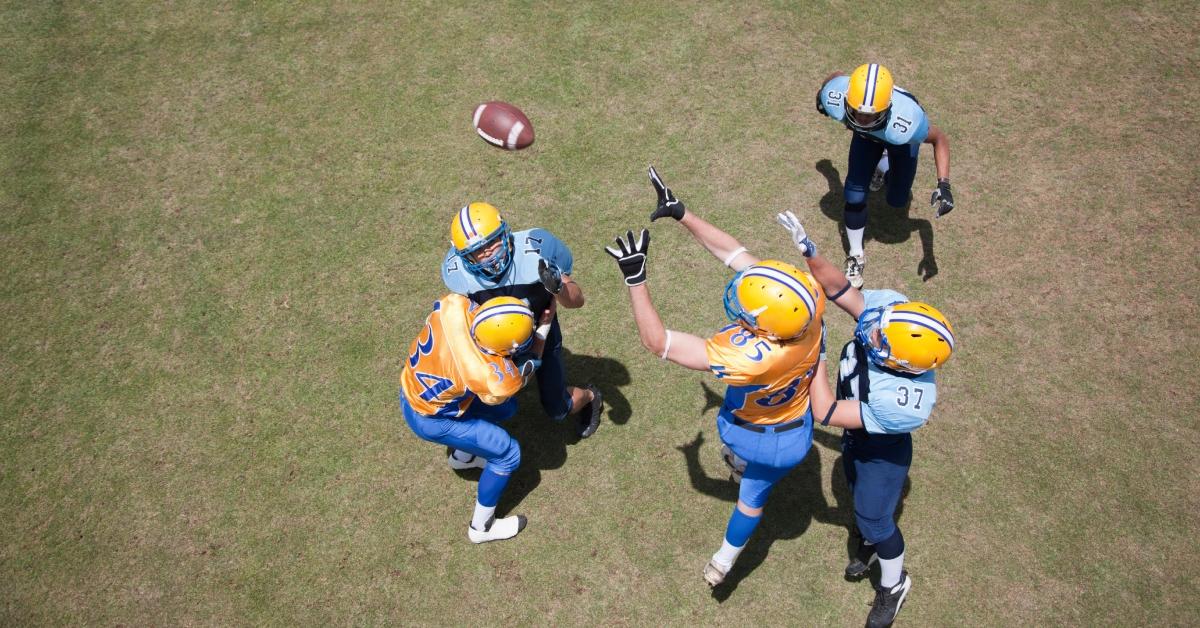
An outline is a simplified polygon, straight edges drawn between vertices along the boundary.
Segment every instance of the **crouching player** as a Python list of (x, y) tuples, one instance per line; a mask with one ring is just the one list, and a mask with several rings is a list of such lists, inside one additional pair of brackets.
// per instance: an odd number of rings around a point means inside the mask
[(816, 249), (792, 211), (777, 215), (778, 221), (790, 232), (814, 276), (829, 295), (829, 299), (857, 320), (854, 338), (842, 349), (838, 373), (836, 401), (829, 387), (823, 360), (810, 391), (813, 415), (824, 425), (843, 427), (843, 468), (853, 497), (858, 549), (844, 572), (853, 579), (867, 574), (870, 563), (878, 559), (882, 577), (866, 624), (871, 627), (891, 625), (913, 583), (903, 566), (905, 543), (894, 516), (912, 459), (912, 433), (928, 420), (937, 399), (935, 370), (949, 359), (955, 347), (954, 331), (944, 315), (928, 304), (908, 300), (904, 295), (888, 290), (856, 290), (831, 262), (816, 254)]
[(495, 297), (472, 310), (467, 298), (453, 293), (436, 302), (422, 332), (414, 339), (400, 377), (400, 403), (406, 423), (419, 438), (450, 447), (449, 465), (454, 469), (482, 468), (477, 500), (468, 530), (469, 541), (475, 543), (512, 538), (525, 527), (526, 519), (516, 515), (496, 520), (494, 514), (501, 494), (520, 462), (520, 445), (496, 423), (509, 419), (516, 411), (515, 395), (536, 371), (553, 314), (553, 304), (543, 313), (539, 327), (535, 330), (533, 313), (519, 298)]
[(775, 484), (804, 459), (812, 443), (812, 416), (809, 410), (808, 388), (816, 368), (821, 347), (824, 296), (810, 275), (783, 261), (760, 261), (730, 236), (684, 208), (651, 168), (649, 173), (660, 198), (652, 219), (670, 216), (679, 221), (701, 245), (737, 273), (727, 285), (723, 302), (731, 323), (708, 339), (665, 328), (653, 304), (645, 280), (649, 235), (646, 230), (617, 239), (617, 248), (606, 249), (618, 262), (630, 294), (634, 316), (643, 347), (664, 359), (698, 371), (710, 371), (728, 386), (716, 423), (721, 441), (746, 463), (737, 502), (725, 531), (722, 545), (703, 569), (703, 578), (712, 587), (722, 583), (762, 518), (764, 505)]

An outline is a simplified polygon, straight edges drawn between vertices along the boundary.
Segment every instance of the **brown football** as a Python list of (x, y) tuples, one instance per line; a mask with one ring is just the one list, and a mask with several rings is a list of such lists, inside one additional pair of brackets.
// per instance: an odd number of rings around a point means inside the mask
[(534, 130), (527, 116), (515, 106), (501, 101), (489, 101), (476, 106), (473, 115), (473, 125), (479, 136), (490, 144), (508, 150), (516, 150), (528, 147), (534, 140)]

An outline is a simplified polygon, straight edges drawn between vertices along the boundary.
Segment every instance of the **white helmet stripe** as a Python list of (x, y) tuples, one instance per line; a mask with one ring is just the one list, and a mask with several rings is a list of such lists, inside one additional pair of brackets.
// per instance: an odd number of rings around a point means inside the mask
[(807, 308), (810, 317), (814, 314), (816, 309), (815, 298), (802, 283), (793, 276), (789, 274), (770, 267), (757, 266), (753, 266), (744, 273), (743, 277), (754, 276), (764, 277), (778, 282), (790, 289), (802, 298)]
[(463, 207), (460, 211), (459, 216), (459, 222), (464, 234), (469, 242), (473, 240), (479, 236), (471, 220), (468, 206)]
[(492, 317), (510, 314), (516, 314), (526, 316), (532, 319), (533, 317), (532, 311), (522, 306), (513, 304), (503, 304), (490, 307), (479, 313), (472, 325), (472, 333), (474, 333), (479, 324)]
[(936, 319), (928, 315), (916, 312), (901, 312), (893, 311), (888, 319), (888, 323), (897, 322), (906, 322), (918, 325), (929, 329), (938, 335), (950, 345), (952, 351), (954, 348), (954, 336), (946, 326)]
[(864, 111), (871, 113), (876, 112), (874, 104), (877, 79), (878, 75), (878, 64), (869, 64), (864, 92), (864, 100), (863, 107)]

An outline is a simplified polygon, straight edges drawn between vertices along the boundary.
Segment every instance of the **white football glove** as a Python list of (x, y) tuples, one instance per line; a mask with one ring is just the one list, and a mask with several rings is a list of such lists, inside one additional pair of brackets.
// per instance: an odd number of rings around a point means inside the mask
[(778, 223), (784, 227), (791, 235), (794, 244), (800, 251), (804, 257), (812, 257), (817, 254), (817, 248), (814, 242), (809, 238), (800, 222), (791, 210), (777, 214), (776, 218)]

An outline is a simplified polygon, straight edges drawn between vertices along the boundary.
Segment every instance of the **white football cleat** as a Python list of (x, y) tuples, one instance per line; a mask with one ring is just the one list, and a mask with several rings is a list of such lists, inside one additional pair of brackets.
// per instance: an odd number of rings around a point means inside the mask
[(884, 186), (885, 180), (885, 174), (882, 170), (876, 169), (869, 183), (869, 191), (874, 192), (879, 190)]
[(864, 283), (863, 274), (865, 266), (865, 255), (852, 256), (847, 256), (845, 263), (845, 275), (851, 286), (857, 289), (862, 287)]
[(490, 541), (509, 539), (517, 535), (527, 524), (527, 519), (523, 516), (516, 515), (498, 519), (494, 519), (490, 522), (485, 530), (476, 530), (473, 526), (468, 525), (468, 536), (471, 542), (478, 544)]
[(715, 560), (710, 560), (703, 569), (703, 578), (710, 587), (716, 587), (722, 583), (731, 566), (722, 568)]
[[(451, 469), (456, 470), (465, 470), (477, 468), (482, 469), (486, 466), (486, 459), (469, 453), (465, 451), (451, 449), (448, 454), (448, 464)], [(458, 455), (464, 455), (470, 457), (465, 460), (459, 458)]]

